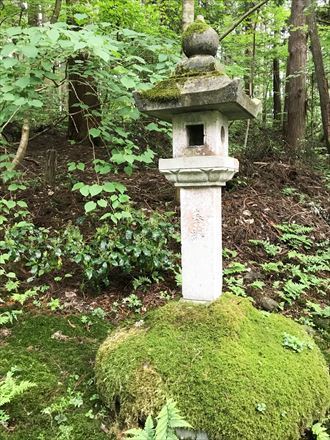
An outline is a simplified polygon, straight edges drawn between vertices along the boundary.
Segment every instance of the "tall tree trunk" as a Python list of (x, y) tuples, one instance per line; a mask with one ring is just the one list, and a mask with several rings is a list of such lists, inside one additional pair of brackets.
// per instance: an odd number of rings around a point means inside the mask
[(273, 125), (278, 125), (278, 124), (281, 119), (281, 90), (280, 69), (280, 64), (279, 57), (278, 59), (277, 57), (273, 59), (273, 115), (275, 123), (277, 123)]
[(28, 2), (28, 25), (31, 26), (38, 26), (38, 21), (39, 5), (35, 2)]
[(194, 6), (194, 0), (182, 0), (182, 27), (184, 32), (189, 25), (189, 24), (193, 22), (194, 20), (195, 7)]
[(308, 8), (306, 16), (311, 45), (311, 49), (315, 68), (315, 75), (319, 93), (323, 129), (326, 146), (330, 154), (330, 108), (329, 87), (325, 72), (322, 52), (315, 16), (315, 2), (310, 0), (306, 0)]
[(307, 35), (304, 27), (306, 23), (305, 10), (306, 0), (292, 0), (290, 24), (291, 26), (288, 47), (289, 53), (287, 74), (288, 72), (287, 85), (287, 124), (285, 136), (288, 144), (292, 149), (296, 149), (301, 145), (305, 138), (306, 118), (306, 72), (307, 50)]
[(49, 22), (53, 24), (57, 22), (61, 11), (62, 1), (63, 0), (55, 0), (55, 3), (53, 12), (52, 16)]
[[(68, 138), (72, 140), (79, 141), (91, 140), (89, 134), (89, 129), (98, 127), (100, 120), (95, 114), (100, 108), (100, 103), (97, 91), (97, 86), (93, 78), (84, 74), (88, 55), (82, 54), (78, 57), (70, 58), (67, 63), (69, 95), (68, 100), (69, 121), (68, 119)], [(73, 9), (69, 10), (67, 21), (70, 25), (75, 25)], [(66, 0), (69, 8), (73, 7), (77, 0)], [(79, 32), (79, 25), (76, 30)]]

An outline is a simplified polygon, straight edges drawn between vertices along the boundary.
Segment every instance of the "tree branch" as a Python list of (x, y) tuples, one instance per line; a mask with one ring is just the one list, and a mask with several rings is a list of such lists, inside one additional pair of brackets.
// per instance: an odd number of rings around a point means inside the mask
[(260, 8), (270, 0), (262, 0), (262, 1), (253, 7), (248, 11), (245, 13), (228, 28), (224, 33), (219, 36), (219, 41), (221, 41), (229, 34), (243, 21), (250, 15)]

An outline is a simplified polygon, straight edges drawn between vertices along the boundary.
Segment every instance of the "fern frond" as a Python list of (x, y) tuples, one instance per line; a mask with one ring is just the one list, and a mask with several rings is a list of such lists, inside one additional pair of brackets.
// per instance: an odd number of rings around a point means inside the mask
[(17, 380), (13, 376), (14, 372), (12, 368), (6, 375), (3, 381), (0, 382), (0, 407), (6, 404), (11, 402), (14, 398), (22, 394), (29, 389), (36, 386), (36, 384), (26, 381), (17, 382)]

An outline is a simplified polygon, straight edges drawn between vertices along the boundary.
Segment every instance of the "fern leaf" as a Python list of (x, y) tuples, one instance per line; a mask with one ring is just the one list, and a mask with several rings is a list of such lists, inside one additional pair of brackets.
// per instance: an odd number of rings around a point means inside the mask
[(147, 436), (148, 440), (152, 440), (154, 439), (155, 431), (154, 422), (151, 416), (149, 414), (146, 421), (144, 430)]
[(20, 395), (29, 389), (36, 386), (36, 384), (26, 381), (17, 382), (17, 381), (13, 376), (13, 368), (6, 375), (3, 381), (0, 382), (0, 407), (6, 404), (11, 402), (15, 397)]

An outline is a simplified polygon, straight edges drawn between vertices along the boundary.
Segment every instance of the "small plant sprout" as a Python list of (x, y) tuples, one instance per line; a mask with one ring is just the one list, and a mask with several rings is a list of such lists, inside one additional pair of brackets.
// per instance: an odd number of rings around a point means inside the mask
[(257, 403), (256, 406), (256, 411), (261, 413), (265, 413), (267, 408), (266, 404), (264, 403)]
[(139, 313), (141, 309), (142, 305), (142, 301), (134, 294), (132, 294), (122, 300), (123, 304), (127, 305), (127, 307), (133, 310), (135, 311), (133, 312)]
[(261, 246), (264, 250), (267, 255), (271, 256), (275, 256), (281, 251), (281, 247), (273, 244), (268, 240), (249, 240), (250, 243), (256, 246)]
[(313, 346), (308, 342), (301, 340), (295, 336), (284, 332), (283, 336), (283, 340), (282, 344), (284, 348), (290, 349), (298, 353), (302, 352), (305, 349), (313, 349)]
[(56, 299), (52, 298), (51, 299), (47, 304), (51, 311), (56, 311), (61, 309), (64, 307), (61, 304), (59, 299), (57, 297)]
[(93, 309), (91, 315), (92, 313), (92, 316), (96, 317), (103, 320), (104, 319), (106, 318), (107, 314), (105, 310), (100, 307), (96, 307), (98, 308)]

